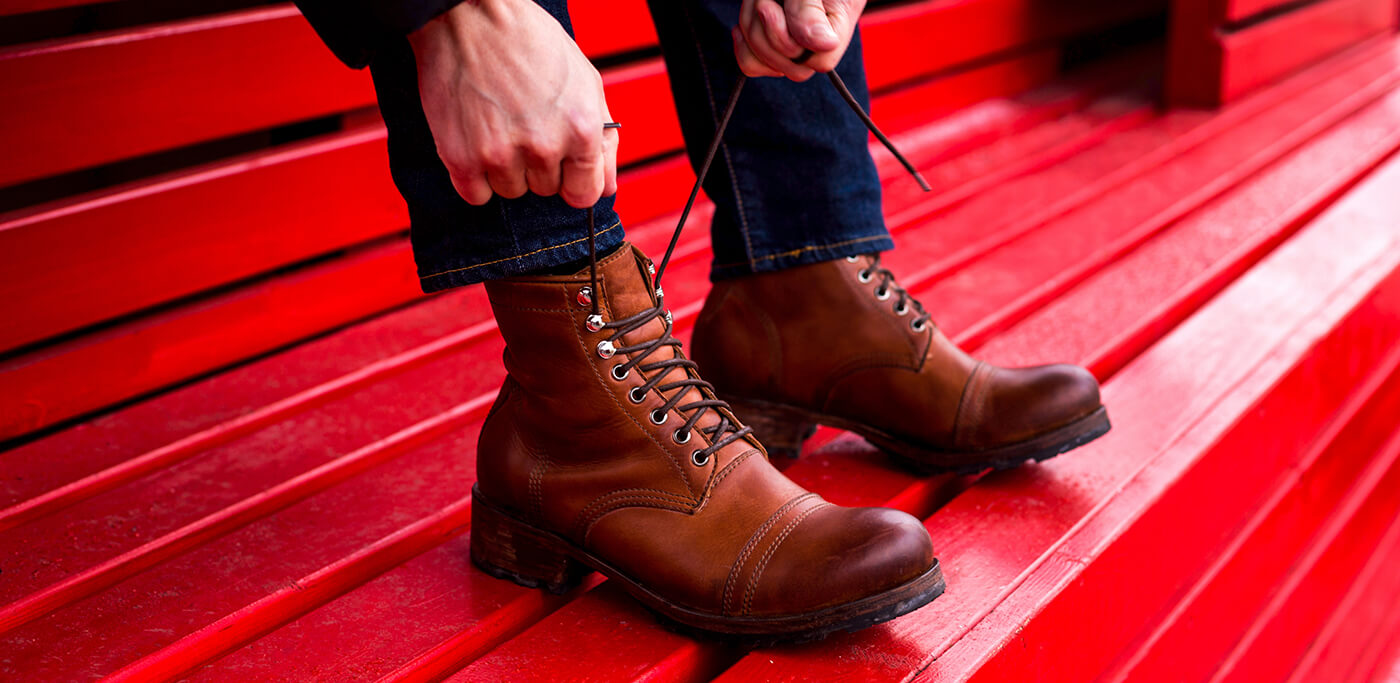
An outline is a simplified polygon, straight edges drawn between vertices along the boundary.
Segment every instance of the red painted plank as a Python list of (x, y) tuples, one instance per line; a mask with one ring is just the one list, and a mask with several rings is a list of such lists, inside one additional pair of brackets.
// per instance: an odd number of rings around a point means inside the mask
[(114, 0), (10, 0), (0, 5), (0, 16), (42, 11), (61, 8), (100, 4)]
[(1227, 101), (1355, 43), (1395, 27), (1397, 4), (1390, 0), (1325, 0), (1285, 14), (1248, 29), (1223, 36), (1222, 97)]
[(1389, 459), (1389, 471), (1369, 473), (1368, 479), (1359, 483), (1351, 498), (1342, 504), (1338, 514), (1293, 568), (1293, 573), (1276, 586), (1274, 598), (1259, 622), (1247, 632), (1238, 649), (1222, 663), (1216, 675), (1247, 680), (1283, 679), (1291, 673), (1301, 654), (1316, 636), (1318, 626), (1336, 607), (1356, 573), (1375, 550), (1386, 529), (1396, 517), (1397, 509), (1395, 491), (1400, 490), (1400, 467), (1395, 464), (1400, 447), (1400, 438), (1396, 438), (1376, 455), (1377, 465)]
[(361, 243), (407, 227), (407, 212), (388, 177), (383, 128), (332, 135), (315, 141), (253, 155), (92, 196), (0, 216), (0, 269), (8, 275), (0, 284), (0, 316), (10, 322), (0, 329), (0, 352), (323, 253)]
[(840, 477), (845, 481), (859, 481), (862, 480), (857, 478), (859, 477)]
[(1400, 640), (1400, 573), (1393, 570), (1400, 560), (1400, 519), (1397, 519), (1376, 547), (1376, 551), (1357, 575), (1352, 587), (1290, 677), (1290, 681), (1327, 680), (1359, 683), (1383, 679), (1393, 668), (1391, 648)]
[(1397, 6), (1388, 0), (1325, 0), (1304, 6), (1234, 32), (1226, 30), (1216, 13), (1219, 7), (1214, 0), (1183, 0), (1174, 3), (1167, 75), (1167, 96), (1170, 103), (1194, 106), (1216, 106), (1235, 99), (1250, 91), (1395, 26)]
[[(1024, 364), (1039, 360), (1016, 349), (1034, 348), (1034, 340), (1054, 339), (1068, 345), (1069, 357), (1085, 359), (1098, 376), (1112, 375), (1151, 342), (1173, 327), (1331, 203), (1400, 147), (1400, 94), (1393, 92), (1269, 167), (1239, 189), (1196, 210), (1168, 232), (1154, 239), (982, 347), (982, 354), (1001, 363)], [(1220, 265), (1201, 272), (1186, 269), (1170, 274), (1153, 263), (1198, 263), (1217, 259)], [(1108, 338), (1081, 338), (1066, 331), (1097, 326), (1113, 332)], [(1135, 291), (1140, 295), (1130, 298), (1104, 298), (1096, 291)]]
[[(376, 127), (246, 156), (114, 190), (0, 216), (0, 269), (13, 274), (0, 288), (0, 316), (15, 322), (0, 331), (0, 352), (12, 348), (406, 228), (407, 214), (388, 177), (383, 128)], [(620, 162), (627, 163), (678, 148), (680, 137), (660, 61), (607, 72), (604, 82), (618, 116), (637, 120), (635, 142), (620, 150)], [(110, 285), (96, 290), (88, 286), (95, 278)]]
[(28, 432), (109, 404), (115, 399), (139, 395), (240, 359), (261, 353), (421, 296), (406, 242), (374, 248), (344, 260), (316, 266), (208, 298), (191, 307), (155, 313), (140, 320), (0, 362), (0, 424), (6, 437)]
[[(1162, 623), (1141, 622), (1138, 614), (1114, 620), (1126, 633), (1114, 633), (1103, 649), (1109, 653), (1122, 644), (1121, 664), (1109, 676), (1116, 680), (1158, 678), (1167, 670), (1184, 679), (1202, 680), (1211, 676), (1316, 536), (1335, 518), (1348, 519), (1347, 498), (1356, 498), (1355, 488), (1374, 481), (1394, 464), (1394, 452), (1382, 458), (1390, 432), (1390, 416), (1400, 409), (1400, 383), (1394, 373), (1398, 355), (1393, 352), (1368, 375), (1352, 377), (1354, 384), (1343, 384), (1329, 377), (1325, 384), (1295, 385), (1307, 392), (1326, 385), (1332, 394), (1352, 392), (1330, 426), (1310, 449), (1286, 448), (1284, 453), (1254, 448), (1246, 466), (1255, 469), (1258, 481), (1236, 477), (1246, 484), (1231, 499), (1211, 507), (1215, 516), (1228, 512), (1246, 519), (1240, 531), (1197, 563), (1194, 557), (1180, 553), (1171, 561), (1180, 576), (1194, 578), (1175, 605), (1133, 600), (1153, 607), (1150, 617)], [(1173, 512), (1180, 518), (1184, 512), (1160, 506), (1147, 513), (1158, 532)], [(1287, 396), (1296, 405), (1281, 407), (1281, 413), (1307, 418), (1302, 406), (1316, 403)], [(1150, 628), (1136, 649), (1129, 637), (1139, 622)], [(1256, 501), (1250, 494), (1263, 483), (1274, 481), (1269, 497)], [(1201, 547), (1205, 542), (1189, 538), (1187, 549)], [(1104, 576), (1098, 567), (1085, 575)], [(1377, 454), (1372, 458), (1357, 458), (1358, 453)], [(1364, 562), (1365, 556), (1353, 558), (1358, 565)], [(1271, 467), (1256, 470), (1262, 461)], [(1108, 590), (1101, 580), (1095, 587)], [(1319, 377), (1304, 377), (1315, 383)], [(1237, 501), (1241, 509), (1231, 509)]]
[(147, 27), (105, 35), (16, 46), (0, 50), (0, 89), (15, 106), (0, 108), (0, 147), (6, 149), (7, 163), (0, 167), (0, 186), (224, 136), (371, 105), (375, 101), (368, 74), (343, 68), (325, 49), (294, 7), (280, 6)]
[[(735, 678), (800, 678), (805, 674), (878, 680), (920, 673), (935, 679), (964, 678), (1014, 637), (1040, 605), (1062, 589), (1172, 483), (1236, 425), (1252, 404), (1273, 392), (1283, 374), (1300, 365), (1346, 367), (1353, 332), (1384, 321), (1373, 316), (1346, 317), (1376, 291), (1387, 297), (1399, 294), (1400, 237), (1381, 221), (1322, 220), (1315, 223), (1113, 378), (1105, 388), (1106, 403), (1115, 411), (1115, 431), (1072, 456), (984, 478), (927, 522), (960, 600), (944, 600), (881, 628), (830, 641), (819, 648), (776, 649), (750, 655), (727, 674)], [(1395, 198), (1382, 190), (1388, 176), (1357, 191), (1357, 203), (1393, 212)], [(879, 659), (858, 656), (872, 647), (882, 651)], [(1276, 432), (1287, 432), (1288, 423), (1270, 423)], [(1344, 318), (1352, 327), (1331, 333)]]
[[(925, 0), (872, 11), (862, 21), (866, 63), (872, 87), (877, 89), (911, 80), (1017, 48), (1040, 47), (1067, 37), (1100, 29), (1134, 18), (1149, 15), (1163, 7), (1165, 3), (1152, 1), (1075, 0), (1051, 5), (1033, 0), (978, 0), (959, 2)], [(884, 45), (900, 45), (902, 49), (883, 49)]]
[(657, 45), (658, 41), (645, 0), (573, 0), (569, 5), (569, 11), (577, 42), (581, 50), (590, 57), (597, 57), (640, 50)]

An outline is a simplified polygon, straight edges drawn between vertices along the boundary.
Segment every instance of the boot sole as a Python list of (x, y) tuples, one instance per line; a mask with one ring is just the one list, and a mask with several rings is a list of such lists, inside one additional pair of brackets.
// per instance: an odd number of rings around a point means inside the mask
[(536, 528), (486, 500), (474, 484), (472, 504), (471, 562), (489, 575), (560, 595), (576, 587), (593, 569), (620, 583), (630, 594), (675, 630), (757, 647), (782, 643), (807, 642), (821, 639), (838, 632), (852, 632), (893, 619), (927, 604), (945, 592), (945, 582), (937, 559), (925, 573), (897, 587), (854, 601), (807, 613), (777, 617), (731, 617), (702, 612), (671, 603), (619, 569), (556, 534)]
[(1040, 462), (1085, 445), (1108, 433), (1112, 428), (1105, 407), (1101, 406), (1095, 411), (1057, 428), (1026, 440), (995, 448), (975, 451), (949, 451), (929, 448), (906, 442), (863, 424), (786, 405), (730, 397), (725, 398), (741, 421), (753, 428), (761, 443), (773, 453), (797, 457), (803, 441), (812, 436), (818, 423), (858, 434), (902, 464), (923, 473), (977, 474), (988, 469), (1001, 470), (1017, 467), (1028, 461)]

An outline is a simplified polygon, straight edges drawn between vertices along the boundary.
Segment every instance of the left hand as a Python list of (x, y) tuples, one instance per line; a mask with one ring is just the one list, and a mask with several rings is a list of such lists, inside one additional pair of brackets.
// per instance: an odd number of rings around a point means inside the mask
[[(742, 1), (739, 24), (733, 30), (736, 57), (742, 71), (749, 76), (781, 76), (796, 81), (805, 81), (817, 72), (829, 72), (836, 67), (848, 47), (866, 0), (746, 0)], [(802, 65), (792, 62), (805, 51), (810, 49), (813, 54)]]

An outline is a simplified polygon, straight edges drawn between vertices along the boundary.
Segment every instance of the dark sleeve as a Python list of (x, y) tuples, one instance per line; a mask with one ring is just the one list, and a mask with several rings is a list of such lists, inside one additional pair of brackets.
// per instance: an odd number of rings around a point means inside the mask
[(387, 41), (405, 36), (464, 0), (294, 0), (296, 4), (321, 38), (341, 61), (354, 68), (363, 68), (370, 63), (377, 49)]

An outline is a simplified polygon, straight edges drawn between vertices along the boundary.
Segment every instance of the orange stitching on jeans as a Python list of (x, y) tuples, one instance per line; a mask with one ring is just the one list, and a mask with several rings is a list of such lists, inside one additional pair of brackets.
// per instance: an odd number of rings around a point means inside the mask
[[(520, 255), (495, 260), (470, 266), (439, 272), (424, 276), (420, 276), (420, 280), (426, 280), (451, 273), (465, 271), (509, 261), (525, 258), (542, 252), (569, 246), (587, 240), (587, 236), (560, 244), (542, 248)], [(596, 233), (596, 235), (602, 235), (620, 226), (620, 220), (611, 226)]]
[(887, 239), (889, 235), (877, 235), (847, 240), (835, 243), (807, 246), (785, 252), (758, 257), (749, 262), (738, 262), (723, 264), (716, 264), (716, 268), (726, 268), (744, 265), (750, 265), (754, 262), (772, 260), (785, 257), (798, 255), (815, 250), (835, 248), (860, 242), (882, 239)]

